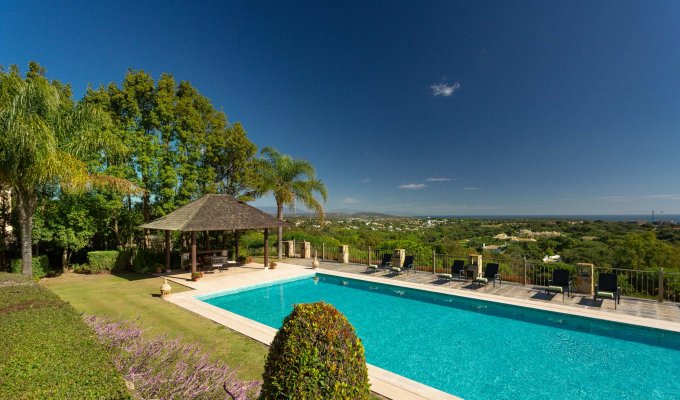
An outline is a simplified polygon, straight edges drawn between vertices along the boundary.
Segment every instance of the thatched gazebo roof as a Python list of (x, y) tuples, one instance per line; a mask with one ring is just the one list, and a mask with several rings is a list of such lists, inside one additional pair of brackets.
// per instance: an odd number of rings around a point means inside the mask
[[(196, 272), (196, 232), (215, 231), (235, 231), (237, 235), (239, 230), (258, 229), (264, 229), (264, 239), (265, 245), (264, 264), (268, 266), (268, 228), (276, 228), (288, 226), (288, 224), (280, 221), (272, 216), (229, 195), (217, 194), (208, 194), (154, 221), (141, 225), (140, 228), (166, 231), (165, 235), (166, 261), (166, 269), (170, 269), (170, 231), (191, 232), (191, 262), (192, 272)], [(236, 252), (238, 257), (238, 237), (236, 243)]]
[(141, 225), (140, 228), (173, 231), (189, 232), (194, 231), (220, 231), (253, 229), (276, 228), (280, 226), (287, 226), (287, 224), (278, 220), (272, 216), (229, 195), (215, 194), (208, 194), (154, 221)]

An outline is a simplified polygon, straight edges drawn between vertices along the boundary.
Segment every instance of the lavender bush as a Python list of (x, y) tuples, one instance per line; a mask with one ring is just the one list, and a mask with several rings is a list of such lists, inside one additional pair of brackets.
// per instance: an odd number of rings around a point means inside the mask
[(254, 399), (259, 395), (261, 382), (257, 381), (245, 382), (238, 379), (233, 369), (219, 362), (211, 362), (208, 355), (202, 352), (201, 348), (196, 344), (189, 345), (180, 343), (180, 338), (172, 339), (165, 335), (150, 339), (144, 338), (138, 322), (113, 322), (94, 316), (86, 316), (85, 321), (96, 333), (100, 341), (109, 349), (114, 364), (126, 380), (134, 385), (134, 390), (145, 399), (219, 399), (242, 400)]

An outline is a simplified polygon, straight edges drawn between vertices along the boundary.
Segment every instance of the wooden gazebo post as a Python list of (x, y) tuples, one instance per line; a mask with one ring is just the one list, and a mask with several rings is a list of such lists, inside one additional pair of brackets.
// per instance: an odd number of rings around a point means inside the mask
[(238, 261), (239, 255), (239, 241), (240, 231), (236, 230), (235, 229), (234, 235), (235, 233), (235, 256), (234, 260), (237, 261)]
[(165, 230), (165, 245), (166, 265), (166, 271), (170, 270), (171, 257), (170, 250), (170, 232), (169, 230)]
[(269, 264), (268, 248), (269, 244), (268, 245), (269, 237), (268, 239), (269, 233), (268, 228), (264, 228), (264, 264), (265, 268), (267, 268)]
[(195, 231), (191, 231), (191, 268), (192, 274), (196, 272), (197, 270), (197, 264), (196, 243), (196, 233)]

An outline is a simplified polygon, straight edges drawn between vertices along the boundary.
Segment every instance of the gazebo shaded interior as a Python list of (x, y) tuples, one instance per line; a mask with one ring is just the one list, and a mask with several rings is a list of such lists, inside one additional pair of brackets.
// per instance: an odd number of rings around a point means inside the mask
[(270, 215), (231, 196), (220, 194), (208, 194), (158, 219), (140, 226), (145, 229), (165, 230), (166, 269), (170, 269), (170, 231), (191, 232), (191, 271), (196, 273), (196, 231), (236, 231), (259, 229), (264, 229), (264, 243), (265, 247), (264, 258), (265, 265), (269, 264), (268, 253), (268, 238), (269, 228), (276, 228), (287, 225)]

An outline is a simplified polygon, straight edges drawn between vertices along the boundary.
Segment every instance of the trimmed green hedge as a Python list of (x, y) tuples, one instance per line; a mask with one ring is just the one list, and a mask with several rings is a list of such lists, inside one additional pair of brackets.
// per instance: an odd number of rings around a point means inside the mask
[[(49, 270), (49, 263), (47, 255), (41, 255), (39, 256), (32, 256), (32, 270), (34, 278), (39, 279), (46, 276)], [(13, 259), (11, 262), (11, 272), (21, 274), (22, 272), (22, 259)]]
[(14, 274), (0, 273), (0, 335), (3, 339), (0, 343), (0, 399), (132, 399), (123, 380), (114, 367), (108, 353), (74, 309), (50, 291), (32, 282), (28, 278)]
[(114, 250), (109, 251), (92, 251), (87, 253), (88, 266), (84, 266), (84, 272), (91, 273), (99, 273), (105, 271), (115, 271), (124, 269), (126, 262), (127, 253)]
[(260, 400), (283, 399), (369, 399), (370, 391), (363, 345), (345, 316), (330, 304), (320, 302), (296, 305), (292, 313), (286, 317), (282, 326), (275, 336), (266, 359), (262, 390), (260, 396)]
[(134, 272), (141, 273), (151, 273), (156, 271), (156, 265), (160, 264), (165, 265), (164, 254), (151, 252), (149, 251), (137, 250), (134, 255), (132, 269)]

